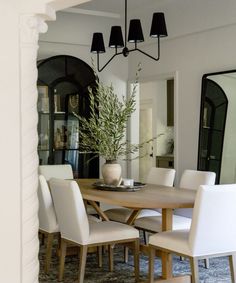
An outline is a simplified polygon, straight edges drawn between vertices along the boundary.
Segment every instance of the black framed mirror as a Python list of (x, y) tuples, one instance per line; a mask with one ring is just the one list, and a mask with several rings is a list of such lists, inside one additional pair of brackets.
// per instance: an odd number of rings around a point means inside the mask
[(203, 75), (202, 82), (202, 91), (200, 113), (199, 143), (198, 146), (198, 170), (214, 171), (216, 174), (216, 183), (236, 183), (236, 149), (235, 151), (236, 138), (236, 70), (230, 70), (228, 71), (212, 73)]

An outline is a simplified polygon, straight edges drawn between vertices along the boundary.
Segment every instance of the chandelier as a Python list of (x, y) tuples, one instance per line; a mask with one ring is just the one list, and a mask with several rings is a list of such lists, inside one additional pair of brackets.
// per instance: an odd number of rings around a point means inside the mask
[[(157, 38), (157, 45), (158, 53), (157, 58), (145, 52), (138, 48), (137, 43), (144, 42), (144, 38), (140, 19), (131, 19), (129, 27), (128, 38), (127, 37), (127, 0), (125, 0), (125, 41), (124, 43), (121, 26), (112, 26), (111, 29), (109, 44), (109, 47), (115, 49), (115, 54), (106, 62), (104, 66), (100, 68), (99, 55), (106, 52), (103, 38), (103, 34), (99, 32), (94, 33), (93, 36), (91, 48), (91, 52), (97, 54), (97, 68), (100, 73), (116, 56), (123, 54), (124, 58), (128, 56), (130, 52), (138, 51), (152, 59), (156, 61), (160, 60), (160, 37), (167, 37), (167, 32), (165, 20), (164, 13), (160, 12), (154, 13), (153, 15), (150, 33), (150, 37)], [(134, 43), (134, 48), (130, 49), (127, 46), (127, 42)], [(122, 48), (122, 51), (117, 52), (119, 48)]]

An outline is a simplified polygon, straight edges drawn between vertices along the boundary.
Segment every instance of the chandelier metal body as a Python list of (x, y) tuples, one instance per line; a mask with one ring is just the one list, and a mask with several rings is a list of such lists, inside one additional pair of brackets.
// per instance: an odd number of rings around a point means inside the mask
[[(121, 26), (112, 26), (110, 35), (109, 46), (111, 48), (115, 48), (115, 54), (106, 62), (104, 66), (100, 68), (100, 64), (99, 57), (100, 53), (105, 53), (105, 47), (103, 38), (103, 34), (99, 32), (94, 33), (93, 36), (91, 48), (91, 52), (97, 54), (97, 68), (100, 73), (116, 56), (123, 54), (124, 58), (128, 56), (130, 52), (138, 51), (152, 59), (156, 61), (160, 60), (160, 38), (168, 36), (167, 32), (165, 20), (164, 13), (160, 12), (154, 13), (153, 15), (150, 33), (150, 37), (157, 38), (157, 43), (158, 53), (157, 58), (145, 52), (138, 48), (137, 44), (144, 41), (144, 38), (140, 19), (131, 19), (129, 27), (128, 38), (127, 37), (127, 0), (125, 0), (125, 41), (124, 43)], [(127, 46), (127, 42), (134, 43), (134, 48), (130, 49)], [(119, 48), (122, 48), (122, 51), (117, 52)]]

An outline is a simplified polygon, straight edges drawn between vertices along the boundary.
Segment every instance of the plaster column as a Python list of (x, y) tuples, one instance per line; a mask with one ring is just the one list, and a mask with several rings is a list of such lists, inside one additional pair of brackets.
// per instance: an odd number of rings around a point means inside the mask
[(22, 15), (20, 18), (20, 48), (21, 52), (20, 57), (20, 87), (21, 99), (20, 103), (21, 115), (21, 130), (20, 134), (21, 144), (21, 153), (22, 207), (22, 283), (29, 283), (38, 282), (38, 273), (39, 269), (38, 254), (39, 245), (38, 238), (38, 200), (37, 196), (38, 176), (38, 161), (37, 146), (38, 142), (37, 125), (38, 120), (37, 109), (37, 69), (36, 65), (37, 59), (38, 42), (39, 32), (47, 32), (47, 26), (43, 19), (38, 16), (32, 15)]

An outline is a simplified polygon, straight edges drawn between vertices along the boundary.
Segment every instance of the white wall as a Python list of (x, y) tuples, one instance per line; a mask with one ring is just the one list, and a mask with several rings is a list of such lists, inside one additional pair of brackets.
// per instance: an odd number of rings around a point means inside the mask
[[(1, 95), (1, 108), (0, 115), (1, 121), (0, 132), (1, 130), (0, 147), (1, 162), (0, 169), (1, 184), (0, 191), (0, 221), (1, 225), (0, 242), (1, 257), (0, 260), (0, 282), (20, 282), (21, 268), (20, 264), (21, 262), (21, 191), (20, 182), (21, 184), (20, 167), (21, 163), (20, 156), (20, 129), (21, 123), (20, 118), (20, 91), (19, 87), (20, 83), (19, 60), (19, 35), (18, 24), (19, 2), (10, 0), (12, 1), (4, 1), (1, 5), (0, 27), (1, 37), (0, 67), (1, 77), (0, 91)], [(11, 9), (14, 4), (14, 10)]]
[[(174, 149), (178, 151), (177, 169), (179, 169), (177, 179), (185, 168), (195, 169), (197, 165), (198, 139), (200, 106), (201, 88), (201, 79), (203, 74), (216, 71), (232, 69), (236, 67), (236, 57), (232, 55), (235, 53), (236, 38), (232, 35), (236, 34), (236, 25), (231, 25), (220, 28), (173, 39), (167, 40), (161, 42), (161, 59), (157, 63), (144, 56), (143, 57), (138, 54), (133, 54), (130, 56), (129, 75), (131, 79), (135, 71), (137, 60), (142, 62), (142, 69), (141, 77), (147, 78), (160, 75), (164, 73), (178, 72), (178, 79), (177, 83), (178, 87), (175, 90), (175, 104), (177, 107), (175, 113), (175, 129), (178, 133), (178, 139), (177, 148)], [(154, 45), (145, 48), (147, 52), (155, 53), (156, 50)]]
[[(102, 66), (114, 53), (114, 49), (108, 48), (110, 28), (111, 25), (119, 24), (119, 20), (115, 19), (111, 19), (95, 16), (77, 14), (61, 12), (57, 12), (57, 21), (48, 23), (48, 32), (40, 35), (38, 58), (43, 59), (52, 56), (64, 54), (78, 57), (83, 60), (90, 66), (93, 58), (96, 66), (96, 56), (90, 53), (93, 32), (103, 32), (105, 45), (107, 53), (101, 55), (100, 60)], [(113, 83), (116, 90), (120, 95), (126, 95), (126, 83), (128, 71), (128, 62), (123, 56), (119, 56), (112, 61), (104, 70), (103, 72), (99, 73), (99, 78), (106, 83)]]
[[(176, 82), (175, 95), (175, 153), (177, 153), (177, 182), (184, 169), (188, 168), (197, 169), (198, 138), (201, 89), (201, 79), (203, 74), (211, 72), (232, 69), (236, 67), (236, 57), (234, 56), (236, 40), (234, 34), (236, 34), (236, 2), (232, 0), (220, 1), (222, 0), (201, 0), (197, 1), (181, 0), (177, 1), (168, 0), (157, 2), (155, 11), (164, 11), (169, 36), (161, 40), (161, 57), (158, 63), (139, 53), (134, 53), (129, 56), (129, 79), (133, 78), (137, 63), (142, 62), (141, 80), (161, 76), (165, 74), (173, 73), (177, 72), (178, 78)], [(155, 40), (147, 38), (150, 27), (150, 22), (151, 12), (144, 10), (141, 16), (146, 36), (146, 41), (150, 45), (140, 45), (141, 48), (155, 56), (157, 52)]]

